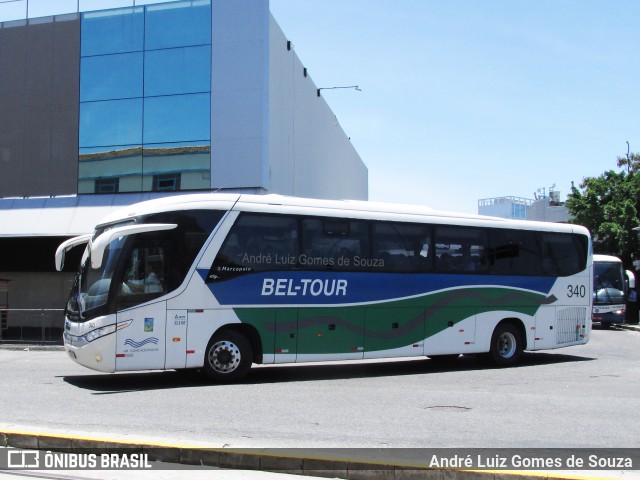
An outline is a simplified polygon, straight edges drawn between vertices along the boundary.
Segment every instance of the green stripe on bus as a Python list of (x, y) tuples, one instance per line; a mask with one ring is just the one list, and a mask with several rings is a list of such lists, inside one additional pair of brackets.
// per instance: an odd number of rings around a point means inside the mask
[(366, 305), (325, 307), (238, 308), (234, 310), (241, 322), (251, 325), (257, 330), (262, 340), (264, 354), (283, 353), (312, 354), (326, 354), (347, 353), (362, 350), (370, 352), (399, 348), (418, 343), (443, 331), (451, 326), (475, 315), (487, 312), (502, 310), (533, 316), (541, 305), (553, 302), (554, 298), (548, 298), (544, 295), (514, 289), (489, 287), (454, 289), (412, 298)]

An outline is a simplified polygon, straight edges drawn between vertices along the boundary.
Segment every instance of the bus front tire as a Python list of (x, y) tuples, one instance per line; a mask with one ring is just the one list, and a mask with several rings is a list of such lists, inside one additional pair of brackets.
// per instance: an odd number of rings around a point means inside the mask
[(207, 346), (203, 371), (208, 377), (218, 382), (232, 382), (242, 379), (248, 372), (252, 366), (253, 352), (250, 342), (240, 333), (229, 330), (226, 330), (214, 335)]
[(493, 333), (490, 348), (489, 357), (493, 364), (499, 367), (510, 366), (518, 363), (522, 357), (523, 351), (523, 344), (521, 332), (513, 323), (502, 323), (496, 327)]

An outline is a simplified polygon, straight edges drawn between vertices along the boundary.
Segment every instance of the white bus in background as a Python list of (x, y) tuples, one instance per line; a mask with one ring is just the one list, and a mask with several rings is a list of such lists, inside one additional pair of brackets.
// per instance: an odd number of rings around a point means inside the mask
[(593, 259), (594, 270), (592, 322), (606, 328), (614, 324), (624, 323), (625, 319), (626, 306), (629, 290), (635, 288), (635, 279), (633, 273), (624, 269), (622, 261), (617, 257), (609, 255), (594, 254)]
[(574, 225), (530, 222), (439, 212), (422, 207), (351, 201), (327, 201), (268, 195), (199, 194), (178, 196), (135, 204), (100, 221), (93, 234), (69, 240), (57, 248), (56, 265), (61, 270), (65, 252), (74, 245), (88, 242), (76, 281), (67, 302), (64, 341), (69, 356), (81, 365), (103, 372), (166, 369), (201, 369), (217, 382), (242, 379), (253, 363), (262, 364), (425, 356), (436, 359), (456, 358), (459, 354), (481, 354), (502, 367), (518, 363), (524, 350), (552, 349), (587, 343), (591, 329), (592, 246), (588, 230)]

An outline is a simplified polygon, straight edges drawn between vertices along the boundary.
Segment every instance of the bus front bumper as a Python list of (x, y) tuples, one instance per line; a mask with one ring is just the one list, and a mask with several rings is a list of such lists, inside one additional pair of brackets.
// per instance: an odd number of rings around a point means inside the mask
[(81, 365), (96, 371), (113, 373), (115, 369), (116, 333), (113, 333), (97, 339), (83, 345), (74, 345), (76, 337), (65, 334), (64, 341), (64, 346), (67, 353), (72, 360)]

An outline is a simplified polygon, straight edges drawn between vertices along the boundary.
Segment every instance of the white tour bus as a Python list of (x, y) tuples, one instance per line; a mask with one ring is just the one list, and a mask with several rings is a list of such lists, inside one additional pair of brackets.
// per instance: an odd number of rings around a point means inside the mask
[(351, 201), (328, 201), (268, 195), (194, 194), (141, 202), (101, 220), (94, 233), (63, 242), (56, 253), (56, 267), (61, 270), (67, 249), (88, 242), (66, 309), (64, 343), (69, 356), (81, 365), (103, 372), (161, 369), (201, 369), (217, 381), (233, 381), (245, 375), (253, 363), (260, 364), (418, 356), (454, 358), (461, 354), (481, 354), (501, 366), (518, 362), (524, 350), (550, 349), (586, 343), (591, 333), (592, 247), (588, 230), (576, 225), (529, 222), (439, 212), (423, 207)]
[(620, 324), (625, 322), (626, 306), (629, 291), (635, 289), (635, 277), (631, 271), (625, 270), (621, 258), (609, 255), (593, 254), (593, 299), (592, 322), (606, 328), (614, 324)]

